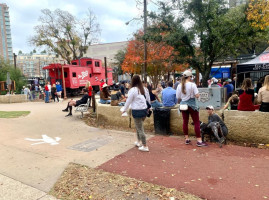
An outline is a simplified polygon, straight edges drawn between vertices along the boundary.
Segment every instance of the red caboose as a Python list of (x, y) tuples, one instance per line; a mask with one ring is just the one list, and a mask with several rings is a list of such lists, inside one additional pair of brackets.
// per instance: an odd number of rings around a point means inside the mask
[[(101, 88), (99, 88), (102, 78), (105, 82), (105, 67), (102, 67), (102, 61), (98, 59), (86, 58), (82, 58), (77, 60), (73, 60), (70, 65), (55, 64), (51, 64), (43, 68), (49, 70), (49, 75), (51, 83), (51, 84), (55, 84), (57, 80), (58, 81), (62, 84), (62, 66), (64, 71), (65, 84), (67, 93), (76, 94), (80, 93), (81, 89), (85, 87), (87, 81), (90, 81), (92, 86), (95, 91), (97, 91)], [(112, 85), (112, 70), (111, 68), (107, 68), (107, 77), (108, 85)]]

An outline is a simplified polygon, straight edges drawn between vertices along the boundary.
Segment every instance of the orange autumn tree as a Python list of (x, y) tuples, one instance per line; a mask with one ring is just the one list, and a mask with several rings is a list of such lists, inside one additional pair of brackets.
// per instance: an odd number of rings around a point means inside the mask
[[(173, 63), (173, 47), (169, 46), (162, 42), (161, 43), (149, 42), (147, 44), (147, 74), (152, 80), (154, 86), (156, 86), (161, 77), (168, 72), (174, 71), (174, 70), (178, 71), (182, 71), (188, 66), (184, 65), (177, 65)], [(122, 67), (123, 72), (126, 72), (134, 74), (141, 74), (143, 69), (144, 61), (144, 42), (141, 40), (136, 38), (128, 42), (127, 50), (124, 61), (121, 67)], [(144, 34), (140, 32), (139, 35)]]

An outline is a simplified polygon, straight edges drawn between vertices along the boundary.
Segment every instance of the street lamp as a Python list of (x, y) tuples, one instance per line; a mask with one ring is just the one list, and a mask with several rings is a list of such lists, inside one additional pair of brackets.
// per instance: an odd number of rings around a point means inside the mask
[(142, 22), (141, 18), (132, 18), (132, 19), (125, 23), (125, 25), (129, 25), (130, 23), (131, 22), (135, 20), (141, 20)]

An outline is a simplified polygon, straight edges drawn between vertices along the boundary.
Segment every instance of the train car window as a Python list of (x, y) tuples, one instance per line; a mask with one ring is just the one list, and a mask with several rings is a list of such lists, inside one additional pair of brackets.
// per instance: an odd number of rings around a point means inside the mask
[(77, 65), (77, 62), (72, 62), (72, 65)]
[(72, 77), (76, 77), (76, 72), (73, 72), (72, 75)]
[(86, 64), (88, 65), (92, 65), (92, 61), (87, 61)]
[(67, 74), (68, 76), (67, 72), (64, 72), (64, 77), (67, 78)]
[(90, 79), (92, 76), (92, 74), (89, 74)]
[(100, 63), (101, 62), (95, 61), (95, 67), (100, 67)]

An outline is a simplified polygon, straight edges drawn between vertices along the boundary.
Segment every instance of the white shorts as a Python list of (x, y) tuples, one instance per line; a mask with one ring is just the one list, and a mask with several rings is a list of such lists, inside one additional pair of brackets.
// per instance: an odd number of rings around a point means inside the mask
[(56, 95), (61, 96), (61, 91), (56, 93), (58, 94)]

